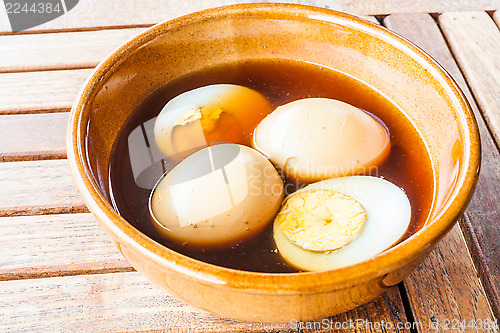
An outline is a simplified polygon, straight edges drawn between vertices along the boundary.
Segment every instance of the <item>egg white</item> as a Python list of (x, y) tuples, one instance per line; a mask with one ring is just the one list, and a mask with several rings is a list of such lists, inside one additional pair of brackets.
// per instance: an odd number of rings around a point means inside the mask
[(217, 246), (226, 245), (249, 238), (263, 230), (273, 219), (279, 209), (284, 194), (282, 180), (270, 162), (260, 153), (249, 147), (233, 144), (220, 144), (205, 148), (191, 155), (177, 165), (158, 182), (149, 199), (149, 208), (153, 227), (166, 238), (182, 243), (203, 246)]
[(353, 198), (361, 204), (367, 213), (367, 219), (360, 235), (349, 244), (338, 250), (331, 252), (322, 252), (306, 250), (295, 244), (285, 235), (277, 223), (274, 223), (274, 238), (279, 251), (286, 261), (301, 270), (314, 271), (330, 270), (356, 264), (371, 258), (392, 246), (404, 235), (409, 225), (411, 217), (411, 206), (408, 198), (402, 189), (388, 181), (380, 178), (368, 176), (349, 176), (329, 179), (311, 184), (296, 192), (320, 189), (330, 190), (345, 194)]
[(265, 155), (291, 179), (304, 183), (309, 183), (335, 177), (362, 174), (367, 174), (371, 168), (376, 167), (384, 162), (390, 153), (390, 137), (386, 128), (375, 118), (358, 108), (338, 100), (327, 98), (303, 98), (280, 106), (262, 120), (255, 130), (253, 138), (253, 146)]

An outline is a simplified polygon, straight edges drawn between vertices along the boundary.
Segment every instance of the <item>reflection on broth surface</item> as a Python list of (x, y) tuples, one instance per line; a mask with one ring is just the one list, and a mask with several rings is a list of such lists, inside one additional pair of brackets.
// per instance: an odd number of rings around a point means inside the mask
[[(252, 89), (266, 97), (272, 107), (259, 112), (251, 122), (243, 122), (244, 116), (238, 113), (235, 117), (242, 126), (228, 126), (232, 129), (238, 128), (239, 132), (229, 136), (238, 140), (214, 138), (209, 140), (208, 144), (232, 142), (250, 146), (254, 126), (276, 107), (303, 98), (330, 98), (339, 100), (365, 110), (379, 118), (387, 127), (390, 133), (391, 151), (385, 162), (378, 167), (363, 170), (363, 174), (382, 177), (403, 189), (411, 204), (411, 220), (405, 236), (411, 235), (422, 227), (430, 207), (433, 190), (432, 172), (429, 157), (422, 141), (410, 123), (393, 103), (366, 85), (337, 71), (316, 65), (286, 60), (264, 59), (243, 61), (211, 68), (172, 81), (154, 93), (138, 107), (120, 134), (114, 147), (110, 165), (110, 188), (115, 208), (129, 222), (150, 237), (170, 248), (194, 258), (221, 266), (244, 270), (264, 272), (293, 272), (298, 270), (286, 263), (278, 252), (273, 237), (272, 223), (267, 224), (262, 231), (243, 241), (234, 241), (225, 247), (210, 246), (174, 241), (164, 236), (154, 225), (150, 218), (148, 203), (152, 189), (164, 173), (183, 163), (181, 158), (169, 157), (155, 144), (154, 129), (155, 119), (168, 101), (185, 92), (196, 88), (214, 84), (234, 84)], [(305, 185), (285, 178), (284, 187), (285, 194), (289, 194)], [(210, 108), (205, 114), (209, 118), (219, 117), (221, 112)], [(196, 210), (197, 206), (191, 203), (189, 210)], [(216, 202), (217, 198), (208, 198), (208, 202)], [(209, 128), (206, 122), (204, 129)], [(290, 127), (294, 124), (283, 124)]]

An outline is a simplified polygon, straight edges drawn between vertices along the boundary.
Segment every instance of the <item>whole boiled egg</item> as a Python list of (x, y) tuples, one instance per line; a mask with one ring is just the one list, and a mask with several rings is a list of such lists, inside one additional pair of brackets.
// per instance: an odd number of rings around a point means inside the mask
[(278, 211), (284, 194), (282, 180), (273, 165), (259, 152), (249, 147), (235, 144), (218, 144), (200, 150), (180, 162), (158, 182), (151, 195), (149, 204), (150, 214), (154, 226), (164, 237), (177, 242), (197, 246), (222, 246), (250, 238), (260, 232), (271, 222)]
[(349, 104), (337, 100), (325, 98), (305, 98), (288, 103), (277, 108), (263, 120), (255, 129), (253, 139), (253, 146), (265, 155), (291, 179), (304, 183), (309, 183), (334, 177), (358, 174), (368, 174), (371, 170), (384, 162), (390, 153), (390, 140), (388, 130), (376, 119), (364, 111)]
[(321, 271), (334, 269), (356, 264), (377, 255), (396, 243), (405, 233), (411, 220), (411, 209), (409, 201), (402, 189), (390, 182), (380, 178), (368, 176), (349, 176), (329, 179), (311, 184), (289, 195), (284, 201), (281, 209), (274, 221), (274, 238), (278, 249), (283, 258), (292, 265), (302, 270), (313, 271)]
[(154, 129), (154, 135), (155, 141), (161, 151), (170, 158), (178, 161), (198, 150), (214, 143), (226, 142), (250, 145), (249, 138), (257, 124), (272, 110), (269, 101), (260, 93), (250, 88), (231, 84), (216, 84), (202, 87), (180, 94), (168, 102), (161, 111), (155, 122)]

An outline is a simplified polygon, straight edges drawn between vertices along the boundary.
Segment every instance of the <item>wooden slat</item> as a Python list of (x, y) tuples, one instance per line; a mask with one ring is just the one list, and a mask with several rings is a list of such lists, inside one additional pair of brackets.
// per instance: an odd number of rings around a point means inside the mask
[(493, 313), (480, 280), (477, 278), (477, 274), (459, 226), (457, 224), (430, 255), (405, 281), (405, 285), (415, 321), (423, 324), (419, 332), (440, 331), (450, 330), (455, 327), (455, 331), (480, 332), (498, 332), (494, 327), (481, 329), (470, 327), (465, 328), (458, 325), (463, 323), (467, 325), (482, 322), (494, 323), (496, 319)]
[(10, 72), (36, 70), (82, 68), (93, 68), (109, 54), (126, 41), (144, 31), (143, 27), (133, 29), (114, 29), (97, 31), (15, 35), (0, 36), (0, 72)]
[(69, 111), (78, 91), (92, 71), (91, 69), (82, 69), (78, 70), (42, 71), (36, 72), (14, 73), (0, 73), (0, 115), (4, 114), (45, 112), (62, 111)]
[[(0, 282), (0, 294), (2, 298), (0, 309), (1, 326), (7, 331), (67, 332), (82, 331), (104, 332), (158, 330), (169, 332), (226, 332), (245, 331), (256, 332), (271, 331), (275, 332), (290, 331), (293, 327), (290, 323), (274, 324), (250, 323), (222, 318), (181, 302), (149, 282), (137, 272), (106, 274), (86, 275)], [(391, 321), (396, 327), (390, 308), (397, 313), (394, 302), (398, 290), (393, 288), (373, 302), (341, 316), (331, 318), (332, 322), (362, 319), (369, 323)], [(399, 332), (394, 329), (366, 329), (360, 324), (356, 330), (339, 330), (339, 332)], [(400, 316), (404, 319), (404, 312), (400, 312)]]
[[(242, 2), (235, 0), (204, 0), (176, 1), (138, 0), (113, 0), (101, 1), (89, 0), (85, 1), (81, 0), (75, 8), (66, 14), (54, 20), (29, 30), (34, 31), (39, 31), (67, 29), (76, 29), (102, 27), (109, 27), (141, 25), (150, 25), (203, 9)], [(346, 1), (318, 0), (291, 0), (286, 2), (312, 5), (334, 9), (360, 15), (380, 15), (394, 13), (419, 13), (453, 11), (492, 10), (499, 9), (499, 4), (497, 0), (478, 0), (474, 1), (464, 0), (441, 1), (427, 0), (416, 1), (410, 0), (382, 0), (376, 1), (368, 0)], [(6, 15), (3, 12), (0, 16), (0, 33), (9, 33), (11, 29)], [(258, 2), (256, 1), (244, 1), (248, 2)]]
[[(462, 11), (485, 10), (494, 10), (500, 8), (500, 2), (493, 0), (481, 0), (477, 1), (459, 0), (438, 1), (428, 0), (413, 1), (409, 0), (380, 0), (376, 1), (366, 0), (349, 1), (334, 3), (330, 8), (362, 15), (379, 15), (401, 13), (438, 13), (446, 11)], [(322, 1), (325, 2), (332, 2), (330, 1)]]
[(82, 214), (72, 214), (12, 217), (0, 217), (0, 275), (0, 280), (35, 278), (45, 276), (71, 275), (115, 271), (132, 270), (131, 266), (122, 256), (109, 237), (100, 226), (92, 214), (86, 213)]
[[(500, 185), (500, 155), (475, 103), (464, 79), (447, 46), (445, 41), (433, 19), (427, 15), (423, 14), (419, 15), (390, 15), (383, 21), (388, 27), (395, 30), (415, 42), (422, 47), (443, 65), (459, 85), (469, 101), (476, 116), (481, 134), (482, 152), (482, 167), (476, 191), (469, 205), (464, 218), (459, 221), (474, 261), (481, 277), (482, 282), (492, 306), (494, 313), (499, 317), (499, 304), (498, 291), (500, 287), (500, 268), (499, 264), (500, 252), (497, 241), (500, 237), (500, 225), (491, 221), (500, 221), (500, 212), (498, 208), (498, 201)], [(454, 254), (449, 260), (455, 260)]]
[(49, 160), (45, 161), (11, 162), (0, 163), (0, 216), (25, 215), (32, 215), (52, 213), (61, 213), (86, 212), (87, 210), (74, 184), (67, 160)]
[(12, 161), (43, 159), (52, 159), (65, 158), (66, 154), (65, 141), (68, 118), (68, 113), (49, 113), (47, 114), (4, 115), (0, 116), (0, 132), (2, 136), (0, 143), (0, 162)]
[(340, 333), (347, 332), (365, 333), (386, 332), (386, 333), (393, 332), (410, 332), (409, 326), (405, 327), (405, 325), (411, 325), (406, 315), (399, 291), (397, 287), (392, 287), (372, 302), (342, 314), (328, 318), (326, 321), (316, 321), (316, 327), (313, 322), (306, 322), (302, 323), (303, 330), (296, 330), (299, 332), (336, 332)]
[(499, 148), (500, 146), (500, 31), (489, 15), (485, 12), (468, 12), (466, 13), (445, 13), (439, 16), (439, 23), (460, 66), (489, 126)]

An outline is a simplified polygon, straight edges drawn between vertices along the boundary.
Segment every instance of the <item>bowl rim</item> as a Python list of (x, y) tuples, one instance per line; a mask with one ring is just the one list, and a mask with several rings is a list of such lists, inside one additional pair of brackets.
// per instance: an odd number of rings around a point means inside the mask
[[(430, 251), (433, 243), (443, 237), (453, 226), (465, 209), (471, 198), (478, 179), (481, 155), (479, 131), (474, 115), (464, 95), (449, 74), (434, 59), (413, 43), (386, 28), (352, 15), (320, 7), (292, 4), (264, 3), (247, 3), (208, 9), (183, 16), (155, 25), (121, 46), (97, 66), (81, 88), (73, 105), (68, 125), (67, 146), (68, 160), (78, 189), (85, 203), (101, 224), (115, 239), (118, 243), (123, 243), (166, 268), (188, 279), (194, 279), (204, 284), (261, 293), (315, 293), (323, 291), (344, 288), (385, 275), (404, 266), (411, 260), (417, 260), (421, 252)], [(428, 69), (433, 71), (433, 76), (442, 83), (457, 102), (455, 106), (463, 117), (460, 126), (469, 149), (465, 160), (464, 171), (456, 184), (453, 192), (447, 200), (448, 204), (432, 223), (427, 225), (418, 232), (399, 244), (366, 261), (350, 266), (334, 270), (317, 272), (281, 273), (263, 273), (238, 270), (213, 265), (180, 254), (161, 245), (133, 227), (127, 221), (117, 214), (101, 193), (88, 165), (85, 149), (85, 136), (87, 124), (83, 120), (85, 106), (96, 93), (100, 77), (126, 59), (128, 53), (139, 48), (145, 43), (154, 39), (160, 33), (181, 28), (188, 24), (201, 22), (207, 20), (221, 20), (229, 17), (233, 19), (239, 15), (259, 17), (265, 15), (287, 19), (302, 19), (319, 20), (351, 27), (376, 36), (396, 47)]]

